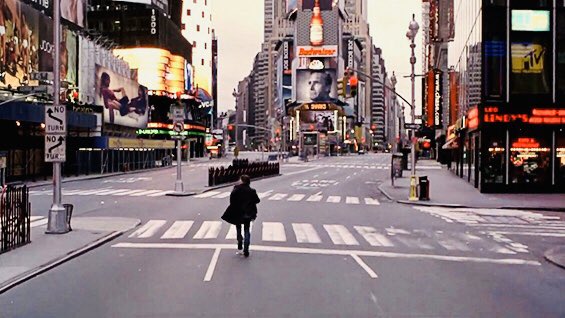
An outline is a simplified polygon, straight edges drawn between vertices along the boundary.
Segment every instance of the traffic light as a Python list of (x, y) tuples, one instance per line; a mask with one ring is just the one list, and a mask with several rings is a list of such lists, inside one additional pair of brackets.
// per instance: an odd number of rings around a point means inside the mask
[(345, 98), (347, 97), (347, 88), (348, 82), (349, 80), (347, 76), (339, 79), (338, 80), (337, 86), (338, 90), (338, 96)]
[(351, 97), (355, 97), (357, 94), (358, 80), (356, 76), (353, 76), (349, 78), (349, 84), (351, 91)]
[(228, 129), (229, 131), (233, 131), (234, 127), (233, 125), (228, 125)]

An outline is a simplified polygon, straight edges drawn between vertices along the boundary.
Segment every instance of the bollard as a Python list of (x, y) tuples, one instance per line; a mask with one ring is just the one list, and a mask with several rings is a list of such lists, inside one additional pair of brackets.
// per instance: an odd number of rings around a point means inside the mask
[(413, 175), (410, 180), (410, 187), (409, 200), (412, 201), (416, 201), (418, 200), (417, 189), (417, 177)]

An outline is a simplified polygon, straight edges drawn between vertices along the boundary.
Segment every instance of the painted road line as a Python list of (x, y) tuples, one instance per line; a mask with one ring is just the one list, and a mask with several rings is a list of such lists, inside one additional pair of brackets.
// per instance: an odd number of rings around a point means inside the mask
[(377, 274), (357, 255), (355, 254), (351, 254), (352, 258), (368, 273), (371, 278), (378, 278)]
[(372, 246), (376, 246), (391, 247), (395, 245), (385, 236), (377, 232), (375, 228), (366, 226), (354, 226), (355, 230)]
[(267, 200), (275, 201), (279, 201), (283, 199), (288, 195), (286, 194), (282, 193), (278, 193), (274, 195)]
[[(119, 189), (108, 189), (108, 190), (96, 193), (97, 194), (94, 194), (99, 196), (111, 194), (117, 190)], [(123, 190), (122, 188), (121, 190)]]
[(208, 198), (219, 194), (222, 192), (212, 191), (208, 191), (210, 192), (205, 192), (201, 194), (196, 195), (193, 197), (198, 198)]
[(211, 198), (221, 199), (229, 197), (231, 194), (231, 192), (227, 191), (229, 192), (224, 192), (214, 196)]
[(152, 194), (148, 195), (148, 197), (157, 197), (164, 196), (170, 193), (172, 193), (175, 191), (171, 190), (165, 190), (167, 191), (162, 191)]
[(303, 194), (295, 194), (288, 198), (288, 201), (292, 201), (297, 202), (295, 201), (300, 201), (306, 196)]
[(283, 224), (279, 222), (263, 222), (262, 225), (262, 240), (265, 241), (269, 241), (282, 242), (286, 241), (286, 237)]
[(136, 193), (130, 196), (138, 197), (136, 196), (146, 196), (152, 194), (161, 192), (163, 190), (147, 190), (147, 191)]
[(237, 237), (236, 226), (234, 225), (229, 225), (229, 229), (227, 234), (225, 238), (227, 240), (235, 240)]
[(105, 189), (90, 190), (86, 190), (79, 192), (76, 193), (76, 195), (84, 196), (87, 195), (92, 195), (109, 190), (108, 188), (103, 188)]
[(366, 205), (380, 205), (380, 203), (377, 199), (369, 198), (365, 198), (364, 200)]
[(331, 203), (337, 203), (341, 202), (341, 197), (339, 196), (329, 196), (326, 201), (326, 202)]
[(258, 194), (259, 198), (262, 199), (266, 197), (270, 196), (273, 191), (274, 190), (268, 190), (270, 191), (263, 192)]
[(114, 189), (114, 191), (108, 194), (115, 195), (119, 195), (117, 194), (122, 193), (132, 191), (132, 189)]
[(46, 217), (37, 217), (39, 218), (35, 220), (30, 222), (30, 227), (32, 228), (42, 226), (47, 224), (48, 222), (48, 218)]
[(291, 223), (298, 243), (321, 243), (321, 240), (316, 231), (312, 225), (307, 223)]
[(471, 250), (465, 242), (463, 242), (456, 238), (451, 237), (447, 237), (447, 235), (443, 233), (437, 233), (436, 231), (435, 235), (437, 243), (446, 249), (452, 251), (469, 251)]
[(184, 238), (192, 226), (194, 222), (195, 221), (175, 221), (171, 227), (161, 236), (161, 239), (179, 239)]
[(317, 202), (321, 201), (323, 197), (321, 195), (317, 195), (315, 194), (313, 195), (312, 195), (305, 201), (310, 202)]
[(538, 236), (557, 237), (565, 237), (565, 233), (553, 232), (520, 232), (500, 231), (496, 231), (496, 233), (507, 235), (511, 235), (530, 236)]
[(151, 220), (128, 236), (130, 237), (128, 238), (148, 238), (154, 235), (166, 222), (166, 220)]
[(513, 225), (501, 224), (469, 224), (469, 226), (480, 227), (497, 227), (512, 228), (528, 230), (533, 230), (537, 229), (546, 230), (565, 230), (565, 226), (559, 225), (539, 225), (535, 224), (527, 225), (523, 225), (517, 224)]
[(221, 253), (221, 248), (216, 248), (213, 255), (210, 263), (204, 278), (204, 281), (207, 282), (211, 280), (214, 271), (219, 257), (220, 251)]
[(346, 197), (346, 204), (359, 204), (360, 202), (358, 197), (348, 197), (350, 196)]
[(129, 196), (136, 193), (148, 191), (145, 189), (141, 189), (139, 190), (133, 190), (125, 192), (118, 193), (112, 194), (115, 196)]
[(410, 248), (419, 249), (432, 250), (435, 248), (434, 247), (424, 242), (420, 239), (410, 238), (398, 236), (394, 238), (399, 241), (406, 246)]
[(345, 226), (341, 225), (323, 225), (333, 243), (337, 245), (359, 245), (358, 241), (355, 238), (346, 228)]
[[(495, 258), (473, 257), (426, 254), (401, 253), (377, 251), (332, 249), (326, 249), (299, 247), (267, 246), (268, 245), (253, 245), (253, 250), (258, 251), (288, 253), (316, 255), (329, 255), (350, 256), (354, 254), (359, 256), (392, 258), (403, 259), (426, 259), (459, 262), (484, 263), (503, 265), (520, 265), (541, 266), (540, 262), (534, 260), (530, 260), (514, 258)], [(112, 245), (113, 248), (161, 249), (183, 249), (206, 250), (214, 250), (218, 248), (233, 250), (237, 248), (234, 244), (199, 244), (177, 243), (141, 243), (123, 242)]]
[(283, 173), (283, 175), (288, 176), (290, 175), (301, 174), (316, 170), (317, 170), (323, 167), (315, 167), (313, 168), (306, 169), (304, 170), (296, 171), (288, 173)]
[(204, 221), (201, 226), (200, 228), (194, 236), (193, 238), (196, 239), (213, 239), (217, 238), (219, 233), (221, 229), (221, 225), (222, 225), (221, 221)]

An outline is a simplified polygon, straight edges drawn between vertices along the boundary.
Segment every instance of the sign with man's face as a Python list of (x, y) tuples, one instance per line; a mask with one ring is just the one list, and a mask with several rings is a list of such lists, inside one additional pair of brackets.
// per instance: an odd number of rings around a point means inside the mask
[(335, 69), (326, 69), (324, 70), (297, 70), (296, 89), (296, 100), (299, 102), (331, 102), (337, 100), (336, 73)]

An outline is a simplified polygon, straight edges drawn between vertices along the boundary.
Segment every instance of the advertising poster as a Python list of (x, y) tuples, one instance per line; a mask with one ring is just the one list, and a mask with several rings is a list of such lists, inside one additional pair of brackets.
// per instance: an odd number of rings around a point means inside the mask
[(337, 90), (336, 73), (335, 69), (317, 70), (309, 70), (297, 70), (296, 81), (296, 100), (299, 102), (337, 102)]
[[(61, 79), (72, 84), (77, 84), (77, 70), (78, 56), (77, 52), (78, 44), (78, 40), (76, 35), (65, 27), (63, 27), (61, 32), (60, 55), (60, 69)], [(52, 41), (53, 37), (52, 20), (47, 18), (40, 18), (39, 25), (39, 35), (40, 39), (39, 50), (39, 71), (46, 72), (53, 72), (53, 53), (54, 49)]]
[(331, 132), (335, 131), (336, 124), (335, 111), (300, 111), (300, 122), (301, 130), (313, 130), (323, 132)]
[[(323, 10), (332, 10), (333, 6), (333, 0), (320, 0), (320, 9)], [(302, 9), (305, 10), (312, 10), (314, 7), (315, 0), (303, 0)]]
[(27, 84), (31, 73), (37, 72), (39, 67), (38, 58), (39, 37), (38, 30), (38, 25), (39, 13), (31, 7), (14, 0), (6, 0), (0, 2), (0, 86), (5, 87), (10, 86), (14, 88)]
[(86, 10), (87, 0), (60, 0), (61, 13), (61, 17), (66, 20), (81, 27), (85, 27), (85, 14)]
[(121, 76), (104, 67), (97, 65), (95, 67), (95, 78), (96, 88), (95, 103), (104, 107), (104, 121), (107, 123), (138, 128), (144, 128), (147, 126), (148, 114), (148, 103), (147, 88), (130, 79)]

